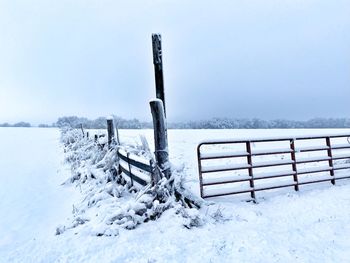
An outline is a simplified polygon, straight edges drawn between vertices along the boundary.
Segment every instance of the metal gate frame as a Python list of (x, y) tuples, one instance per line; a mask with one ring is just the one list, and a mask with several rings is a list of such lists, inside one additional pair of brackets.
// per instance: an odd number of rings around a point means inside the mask
[[(335, 170), (350, 169), (350, 164), (340, 165), (334, 165), (333, 160), (347, 159), (350, 158), (350, 153), (346, 155), (334, 155), (334, 150), (343, 149), (350, 149), (350, 141), (349, 143), (350, 134), (340, 134), (336, 135), (332, 135), (300, 137), (281, 137), (245, 140), (211, 140), (201, 142), (197, 147), (198, 166), (200, 186), (200, 193), (202, 198), (248, 193), (250, 192), (251, 198), (255, 199), (255, 192), (286, 187), (294, 187), (294, 191), (299, 191), (299, 186), (301, 185), (317, 183), (329, 181), (334, 185), (336, 180), (346, 179), (350, 179), (350, 171), (348, 176), (337, 177), (334, 172)], [(248, 169), (249, 178), (237, 178), (236, 180), (209, 182), (211, 183), (203, 183), (203, 174), (217, 172), (240, 170), (244, 170)], [(249, 181), (250, 190), (235, 191), (219, 194), (206, 195), (204, 191), (205, 186), (242, 182)], [(214, 153), (206, 154), (201, 152), (201, 147), (205, 145), (222, 145), (225, 144), (245, 144), (246, 151), (242, 152), (224, 153)], [(247, 157), (247, 163), (245, 164), (202, 167), (202, 160), (234, 158), (237, 157)], [(270, 187), (264, 187), (258, 188), (254, 186), (255, 180), (260, 180), (288, 176), (292, 176), (294, 182), (290, 184), (278, 185)], [(263, 151), (252, 151), (252, 143), (273, 142), (278, 142), (280, 141), (289, 141), (290, 147), (282, 149), (274, 149)], [(280, 165), (292, 165), (292, 171), (283, 173), (272, 172), (268, 175), (257, 177), (254, 174), (254, 168), (271, 167)], [(273, 155), (275, 154), (291, 154), (291, 160), (276, 161), (256, 163), (252, 161), (252, 156)], [(315, 173), (330, 171), (330, 178), (319, 180), (314, 180), (306, 182), (299, 182), (298, 175)], [(325, 139), (326, 146), (312, 146), (296, 148), (295, 141), (315, 140), (313, 139)], [(327, 151), (327, 157), (321, 157), (296, 159), (296, 153), (301, 152), (311, 152), (313, 151)], [(298, 170), (297, 164), (308, 163), (316, 163), (321, 161), (328, 161), (328, 166), (324, 167), (318, 167), (311, 169)], [(348, 144), (339, 144), (331, 145), (331, 138), (347, 138)]]

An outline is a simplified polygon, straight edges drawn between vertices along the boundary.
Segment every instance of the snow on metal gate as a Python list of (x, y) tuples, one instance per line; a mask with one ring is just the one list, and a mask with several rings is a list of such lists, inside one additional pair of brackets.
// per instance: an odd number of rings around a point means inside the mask
[(293, 187), (297, 192), (302, 185), (325, 182), (330, 182), (334, 185), (336, 180), (350, 178), (350, 134), (298, 137), (261, 138), (248, 140), (244, 139), (207, 141), (201, 142), (197, 148), (198, 163), (201, 197), (205, 198), (228, 195), (250, 193), (250, 197), (255, 199), (256, 192), (286, 187)]

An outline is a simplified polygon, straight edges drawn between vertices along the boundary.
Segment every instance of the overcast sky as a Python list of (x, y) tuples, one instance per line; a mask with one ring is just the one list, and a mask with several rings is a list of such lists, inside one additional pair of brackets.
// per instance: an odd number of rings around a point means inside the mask
[(350, 1), (308, 0), (244, 0), (219, 1), (141, 0), (137, 1), (71, 0), (0, 0), (0, 122), (13, 122), (24, 120), (35, 123), (52, 122), (62, 115), (78, 115), (92, 118), (114, 114), (127, 118), (151, 119), (148, 101), (155, 96), (151, 40), (151, 33), (162, 33), (165, 88), (168, 118), (173, 121), (218, 117), (275, 119), (279, 118), (303, 120), (314, 117), (350, 117)]

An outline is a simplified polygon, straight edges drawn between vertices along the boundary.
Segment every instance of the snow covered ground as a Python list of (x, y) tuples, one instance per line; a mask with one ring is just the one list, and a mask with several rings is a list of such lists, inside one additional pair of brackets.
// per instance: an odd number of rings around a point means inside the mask
[[(0, 262), (350, 262), (350, 182), (345, 181), (334, 186), (326, 185), (314, 186), (298, 193), (292, 191), (281, 191), (271, 195), (261, 195), (266, 198), (257, 204), (245, 202), (238, 198), (219, 198), (200, 212), (208, 218), (203, 226), (189, 230), (183, 226), (181, 216), (168, 211), (158, 220), (140, 225), (134, 230), (122, 230), (117, 237), (97, 237), (84, 232), (67, 231), (60, 235), (55, 235), (55, 228), (72, 215), (72, 206), (80, 197), (79, 188), (61, 185), (70, 175), (70, 171), (62, 162), (64, 153), (59, 142), (59, 132), (54, 129), (18, 128), (0, 128), (0, 178)], [(188, 187), (195, 193), (199, 195), (196, 149), (198, 142), (205, 139), (255, 137), (281, 135), (287, 136), (350, 132), (349, 130), (169, 130), (169, 144), (171, 161), (179, 169), (183, 168)], [(153, 130), (120, 130), (120, 138), (122, 142), (131, 142), (138, 139), (137, 134), (145, 134), (152, 148)]]

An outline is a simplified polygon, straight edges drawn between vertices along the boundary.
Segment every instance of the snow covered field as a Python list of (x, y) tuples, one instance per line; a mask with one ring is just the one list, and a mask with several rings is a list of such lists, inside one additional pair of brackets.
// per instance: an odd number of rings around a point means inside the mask
[[(1, 169), (0, 200), (0, 262), (350, 262), (350, 181), (339, 182), (336, 186), (326, 185), (317, 185), (297, 193), (292, 190), (279, 192), (268, 196), (258, 204), (247, 203), (238, 198), (219, 198), (200, 212), (209, 218), (202, 227), (189, 229), (182, 226), (183, 217), (168, 211), (158, 220), (140, 225), (134, 230), (124, 230), (116, 237), (98, 237), (81, 232), (68, 231), (56, 237), (55, 228), (71, 216), (73, 204), (80, 198), (79, 189), (72, 186), (61, 186), (71, 173), (63, 163), (63, 150), (59, 142), (59, 131), (54, 129), (20, 128), (0, 128), (0, 165)], [(332, 134), (350, 132), (349, 130), (169, 130), (170, 157), (173, 164), (186, 175), (186, 184), (194, 193), (199, 194), (196, 149), (198, 142), (205, 139), (232, 138), (272, 136), (284, 136)], [(153, 147), (153, 130), (120, 130), (120, 138), (122, 142), (132, 142), (138, 139), (138, 134), (144, 134), (148, 139), (150, 146)]]

